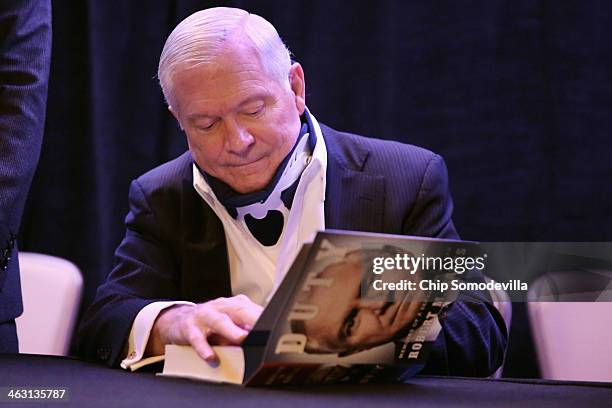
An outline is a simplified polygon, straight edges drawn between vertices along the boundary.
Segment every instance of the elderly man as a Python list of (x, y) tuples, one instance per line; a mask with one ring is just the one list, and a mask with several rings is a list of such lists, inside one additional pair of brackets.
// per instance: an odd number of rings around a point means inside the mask
[[(305, 75), (299, 63), (291, 63), (290, 55), (273, 26), (262, 18), (239, 9), (215, 8), (195, 13), (180, 23), (170, 35), (161, 54), (158, 76), (170, 110), (187, 136), (189, 152), (139, 177), (131, 185), (125, 237), (116, 252), (116, 265), (80, 325), (79, 349), (83, 355), (126, 368), (147, 357), (162, 354), (165, 344), (191, 344), (203, 359), (215, 359), (210, 344), (239, 344), (254, 324), (274, 288), (278, 284), (303, 243), (317, 230), (329, 228), (456, 238), (445, 167), (440, 156), (416, 147), (341, 133), (319, 124), (305, 106)], [(479, 301), (452, 304), (442, 321), (443, 328), (427, 370), (442, 374), (487, 375), (501, 364), (506, 338), (503, 322), (491, 304)]]

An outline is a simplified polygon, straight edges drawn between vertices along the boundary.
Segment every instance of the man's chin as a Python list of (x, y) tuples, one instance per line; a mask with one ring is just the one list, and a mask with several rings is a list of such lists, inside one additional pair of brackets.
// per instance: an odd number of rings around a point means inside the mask
[(243, 168), (234, 168), (227, 180), (224, 180), (232, 189), (241, 194), (246, 194), (255, 193), (265, 189), (267, 187), (274, 176), (274, 172), (270, 172), (269, 168), (263, 160), (261, 160), (256, 163), (248, 165)]
[(264, 190), (268, 185), (270, 180), (263, 181), (259, 180), (250, 180), (251, 178), (256, 179), (256, 175), (248, 176), (236, 177), (232, 183), (226, 182), (233, 190), (240, 194), (249, 194), (258, 192)]

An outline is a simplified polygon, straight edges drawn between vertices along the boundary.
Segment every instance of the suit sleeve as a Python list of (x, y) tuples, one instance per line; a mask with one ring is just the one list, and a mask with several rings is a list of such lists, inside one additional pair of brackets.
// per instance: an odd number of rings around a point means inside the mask
[(149, 205), (141, 186), (137, 180), (130, 185), (129, 199), (130, 207), (126, 220), (126, 233), (115, 254), (115, 266), (105, 282), (98, 289), (95, 300), (86, 312), (81, 322), (78, 335), (78, 352), (83, 357), (104, 362), (110, 366), (118, 366), (126, 351), (127, 340), (134, 320), (139, 311), (147, 305), (157, 301), (175, 300), (179, 298), (177, 278), (177, 257), (173, 253), (170, 238), (163, 231), (163, 225)]
[(3, 0), (0, 4), (0, 323), (7, 319), (11, 320), (21, 312), (19, 281), (19, 273), (16, 261), (16, 237), (30, 184), (38, 161), (41, 147), (44, 127), (51, 48), (51, 6), (49, 0)]
[(404, 232), (420, 236), (425, 236), (450, 239), (459, 239), (451, 218), (453, 210), (453, 205), (449, 189), (447, 172), (445, 164), (440, 155), (433, 155), (426, 166), (414, 207), (404, 222), (403, 225)]
[[(423, 373), (430, 374), (466, 376), (489, 376), (502, 364), (507, 340), (505, 324), (499, 313), (492, 304), (488, 293), (478, 292), (461, 292), (455, 302), (451, 303), (440, 315), (441, 332), (434, 345)], [(434, 155), (427, 165), (414, 208), (404, 223), (404, 232), (412, 234), (450, 239), (459, 239), (451, 218), (453, 209), (448, 183), (447, 169), (441, 156)], [(470, 281), (483, 281), (482, 274), (473, 272), (469, 278)]]

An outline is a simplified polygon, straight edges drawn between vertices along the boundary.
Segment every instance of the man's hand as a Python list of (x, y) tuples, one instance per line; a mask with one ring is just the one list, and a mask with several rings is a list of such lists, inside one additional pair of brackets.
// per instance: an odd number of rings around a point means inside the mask
[(168, 308), (159, 314), (152, 329), (146, 349), (145, 355), (159, 355), (164, 353), (164, 345), (171, 344), (191, 345), (203, 360), (214, 361), (216, 356), (211, 347), (212, 344), (241, 344), (259, 317), (264, 308), (252, 302), (246, 295), (239, 295), (228, 298), (219, 298), (205, 303), (194, 305), (179, 305)]

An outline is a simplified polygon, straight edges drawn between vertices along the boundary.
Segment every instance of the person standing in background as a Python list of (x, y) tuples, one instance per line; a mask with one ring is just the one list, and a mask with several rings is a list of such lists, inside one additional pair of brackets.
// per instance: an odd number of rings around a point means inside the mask
[(0, 5), (0, 353), (18, 353), (18, 345), (15, 320), (23, 311), (17, 253), (17, 235), (28, 191), (39, 159), (44, 128), (51, 50), (51, 0), (1, 0)]

